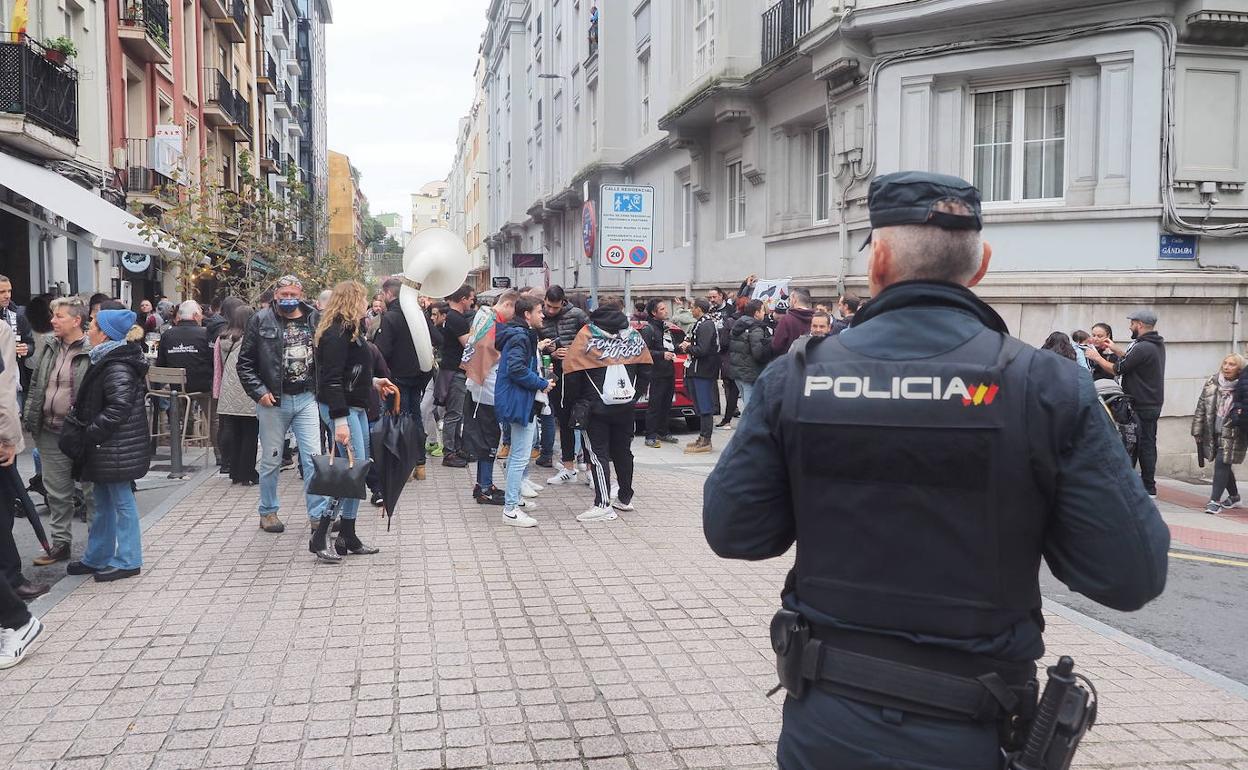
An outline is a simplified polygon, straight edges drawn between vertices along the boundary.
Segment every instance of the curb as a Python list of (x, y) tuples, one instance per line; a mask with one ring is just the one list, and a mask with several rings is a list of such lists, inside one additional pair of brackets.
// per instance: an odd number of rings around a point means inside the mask
[(1151, 658), (1162, 664), (1176, 669), (1238, 698), (1248, 700), (1248, 686), (1235, 680), (1206, 668), (1105, 624), (1076, 610), (1044, 597), (1043, 602), (1044, 610), (1097, 633)]
[[(216, 474), (215, 467), (208, 465), (184, 481), (181, 489), (175, 491), (140, 520), (141, 532), (146, 532), (201, 485)], [(42, 618), (78, 587), (92, 577), (90, 575), (78, 576), (66, 576), (55, 583), (50, 591), (27, 605), (32, 615)]]

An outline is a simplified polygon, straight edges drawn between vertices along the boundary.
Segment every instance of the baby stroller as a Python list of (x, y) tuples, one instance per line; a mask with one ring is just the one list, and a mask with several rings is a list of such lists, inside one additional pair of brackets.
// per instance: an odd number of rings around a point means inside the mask
[(1138, 459), (1140, 424), (1132, 398), (1124, 393), (1118, 382), (1112, 379), (1095, 380), (1096, 391), (1106, 412), (1118, 431), (1126, 451), (1134, 466)]

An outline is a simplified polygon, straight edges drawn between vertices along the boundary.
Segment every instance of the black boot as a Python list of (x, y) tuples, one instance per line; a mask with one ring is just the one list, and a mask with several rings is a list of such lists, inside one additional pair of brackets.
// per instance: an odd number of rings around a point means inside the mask
[(338, 555), (342, 556), (349, 553), (355, 555), (371, 555), (379, 552), (378, 548), (366, 546), (359, 539), (355, 531), (356, 519), (342, 519), (341, 532), (334, 542), (334, 548)]
[(342, 557), (327, 548), (327, 537), (332, 520), (328, 515), (319, 519), (317, 528), (313, 533), (309, 543), (309, 551), (315, 555), (319, 561), (330, 563), (338, 563), (342, 562)]

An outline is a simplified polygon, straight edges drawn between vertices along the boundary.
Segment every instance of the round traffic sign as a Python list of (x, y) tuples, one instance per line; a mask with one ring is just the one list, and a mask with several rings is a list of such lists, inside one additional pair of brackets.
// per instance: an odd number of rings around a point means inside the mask
[(583, 206), (582, 237), (584, 254), (586, 258), (592, 258), (595, 253), (597, 224), (595, 208), (592, 201), (586, 201)]
[(642, 246), (634, 246), (629, 253), (629, 260), (635, 265), (643, 265), (647, 262), (649, 254), (646, 248)]
[(624, 260), (625, 254), (623, 248), (617, 245), (612, 245), (606, 250), (605, 255), (606, 259), (610, 264), (615, 265), (621, 264)]

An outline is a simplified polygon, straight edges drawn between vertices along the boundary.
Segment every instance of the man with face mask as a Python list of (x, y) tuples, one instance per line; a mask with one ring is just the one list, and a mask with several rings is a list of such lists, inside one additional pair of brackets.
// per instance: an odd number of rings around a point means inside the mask
[[(259, 463), (260, 483), (259, 525), (265, 532), (280, 533), (285, 529), (277, 515), (279, 508), (277, 486), (286, 432), (293, 429), (297, 442), (306, 485), (313, 475), (311, 456), (320, 446), (318, 407), (315, 396), (315, 364), (313, 354), (313, 338), (319, 319), (316, 309), (303, 300), (303, 287), (299, 277), (288, 275), (277, 280), (272, 303), (252, 317), (245, 330), (238, 363), (239, 379), (246, 393), (256, 402), (262, 456)], [(327, 502), (324, 497), (308, 494), (306, 498), (307, 514), (313, 522), (318, 521)]]
[(1158, 423), (1164, 400), (1165, 368), (1166, 353), (1164, 339), (1154, 330), (1159, 318), (1153, 310), (1141, 309), (1128, 316), (1132, 344), (1125, 350), (1109, 342), (1104, 348), (1104, 352), (1116, 354), (1119, 358), (1113, 363), (1094, 346), (1085, 351), (1089, 361), (1110, 375), (1120, 376), (1123, 392), (1132, 398), (1141, 424), (1138, 449), (1141, 478), (1149, 495), (1156, 498), (1155, 472), (1157, 457), (1156, 443)]

